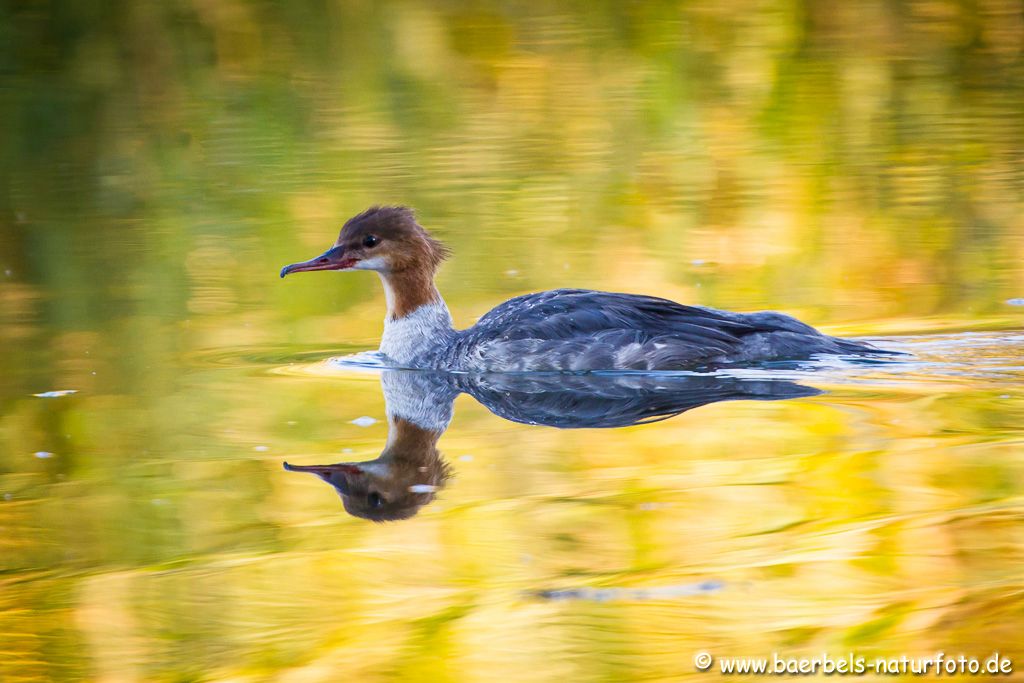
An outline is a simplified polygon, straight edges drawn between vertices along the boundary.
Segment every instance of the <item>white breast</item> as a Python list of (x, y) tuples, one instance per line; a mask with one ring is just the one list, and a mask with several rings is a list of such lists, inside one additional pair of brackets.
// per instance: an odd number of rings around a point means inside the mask
[(379, 351), (400, 366), (409, 367), (413, 360), (449, 342), (453, 332), (451, 315), (443, 301), (422, 306), (404, 317), (394, 320), (386, 319)]

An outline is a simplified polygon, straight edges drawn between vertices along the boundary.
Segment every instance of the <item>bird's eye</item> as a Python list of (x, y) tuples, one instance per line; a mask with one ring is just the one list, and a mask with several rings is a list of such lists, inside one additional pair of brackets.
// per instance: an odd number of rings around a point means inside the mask
[(375, 509), (380, 508), (384, 504), (384, 500), (382, 496), (375, 492), (370, 492), (367, 497), (367, 502), (370, 507)]
[(380, 238), (374, 235), (367, 235), (362, 239), (362, 244), (364, 247), (371, 248), (375, 246), (380, 243)]

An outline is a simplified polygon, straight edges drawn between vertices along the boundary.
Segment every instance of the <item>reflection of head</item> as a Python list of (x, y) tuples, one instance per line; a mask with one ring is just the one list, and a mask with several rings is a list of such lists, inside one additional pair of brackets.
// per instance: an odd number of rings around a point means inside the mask
[(424, 429), (404, 419), (396, 418), (391, 421), (388, 444), (377, 459), (370, 461), (306, 466), (284, 465), (287, 470), (314, 473), (337, 490), (347, 512), (351, 515), (375, 521), (388, 521), (406, 519), (415, 515), (421, 507), (434, 500), (435, 492), (443, 488), (450, 475), (450, 469), (435, 445), (441, 433)]

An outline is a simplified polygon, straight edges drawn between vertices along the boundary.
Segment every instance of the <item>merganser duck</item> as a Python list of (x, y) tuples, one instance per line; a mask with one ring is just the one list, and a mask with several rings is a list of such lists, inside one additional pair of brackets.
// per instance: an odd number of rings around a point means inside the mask
[(405, 368), (480, 372), (644, 370), (648, 371), (705, 368), (770, 361), (807, 359), (816, 354), (868, 355), (887, 352), (861, 342), (828, 336), (789, 316), (775, 312), (738, 313), (681, 304), (657, 297), (579, 289), (559, 289), (518, 296), (496, 307), (467, 330), (454, 330), (450, 313), (434, 283), (434, 274), (450, 251), (419, 225), (409, 207), (378, 205), (346, 221), (335, 244), (323, 254), (310, 260), (285, 266), (279, 275), (320, 270), (369, 270), (378, 272), (384, 287), (388, 307), (379, 351), (394, 365)]
[(709, 374), (597, 373), (570, 375), (547, 373), (500, 373), (466, 374), (437, 371), (384, 370), (380, 376), (388, 423), (388, 438), (380, 456), (374, 460), (317, 465), (284, 464), (285, 470), (313, 473), (336, 489), (348, 514), (373, 521), (405, 520), (433, 501), (450, 477), (450, 469), (436, 445), (452, 420), (454, 399), (462, 392), (471, 395), (495, 415), (514, 422), (561, 428), (615, 428), (662, 420), (707, 404), (730, 400), (779, 400), (817, 395), (817, 389), (776, 378), (746, 379)]

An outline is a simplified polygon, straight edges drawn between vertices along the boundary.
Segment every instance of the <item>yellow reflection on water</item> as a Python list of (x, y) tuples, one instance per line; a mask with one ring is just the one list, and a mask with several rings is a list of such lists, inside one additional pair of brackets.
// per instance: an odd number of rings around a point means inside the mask
[[(996, 649), (1023, 664), (1021, 582), (1021, 307), (1007, 303), (1024, 295), (1024, 232), (1021, 217), (1024, 16), (1017, 2), (915, 0), (851, 4), (647, 3), (570, 8), (333, 2), (317, 9), (232, 2), (7, 9), (3, 17), (12, 48), (0, 75), (8, 133), (0, 142), (0, 679), (6, 681), (673, 680), (694, 674), (693, 655), (952, 654), (986, 657)], [(412, 520), (380, 525), (347, 517), (335, 492), (313, 477), (285, 473), (280, 465), (373, 460), (384, 450), (389, 431), (378, 375), (329, 371), (328, 358), (375, 347), (384, 305), (375, 277), (327, 274), (279, 282), (277, 268), (329, 243), (346, 217), (373, 203), (410, 203), (455, 252), (438, 283), (463, 326), (511, 295), (561, 285), (632, 291), (736, 310), (781, 309), (837, 333), (884, 335), (916, 356), (893, 366), (779, 370), (828, 393), (782, 401), (733, 401), (705, 405), (658, 424), (611, 430), (560, 430), (503, 421), (466, 394), (455, 399), (455, 419), (437, 443), (455, 476)]]

